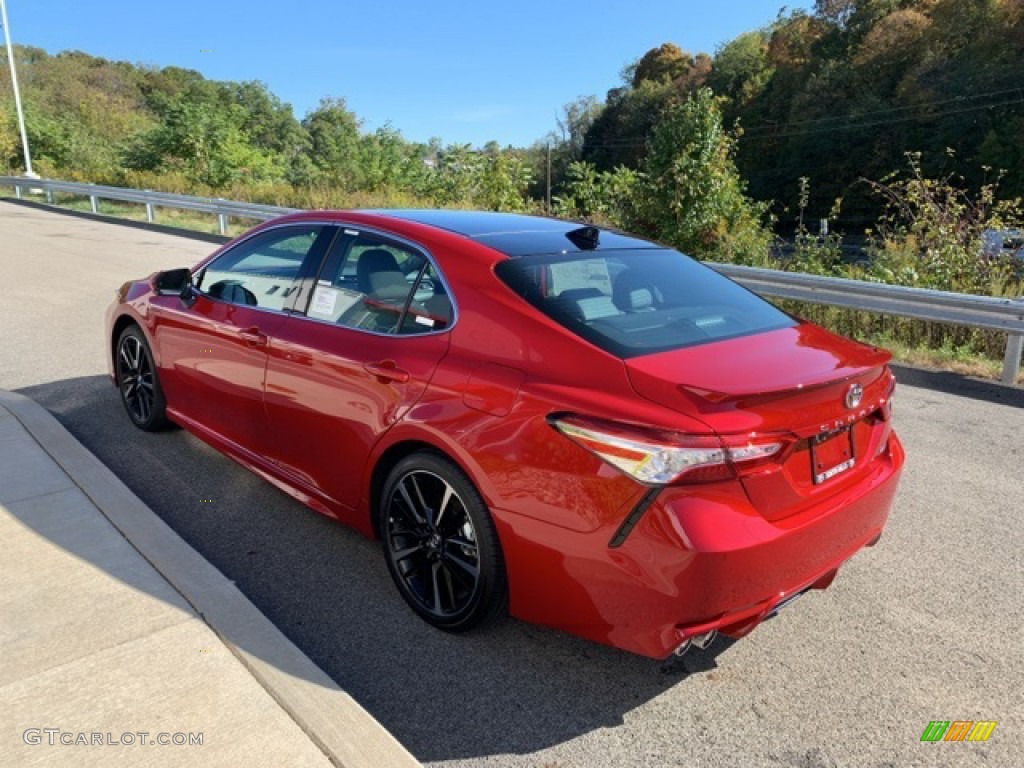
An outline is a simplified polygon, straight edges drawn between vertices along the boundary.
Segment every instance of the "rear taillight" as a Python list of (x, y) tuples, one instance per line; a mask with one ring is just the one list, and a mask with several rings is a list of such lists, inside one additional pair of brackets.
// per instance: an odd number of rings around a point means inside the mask
[(884, 392), (880, 406), (884, 420), (891, 420), (892, 414), (892, 399), (896, 386), (896, 378), (890, 371), (889, 376), (889, 381)]
[(549, 419), (552, 426), (564, 435), (609, 464), (642, 483), (653, 485), (664, 485), (676, 482), (707, 482), (735, 477), (737, 473), (752, 470), (779, 459), (789, 442), (780, 436), (766, 435), (727, 436), (723, 439), (713, 435), (698, 435), (646, 428), (572, 415), (561, 415)]
[(896, 384), (895, 376), (890, 371), (889, 379), (882, 397), (879, 403), (879, 407), (874, 416), (881, 424), (882, 429), (878, 438), (876, 456), (886, 453), (889, 447), (890, 436), (892, 432), (892, 399)]

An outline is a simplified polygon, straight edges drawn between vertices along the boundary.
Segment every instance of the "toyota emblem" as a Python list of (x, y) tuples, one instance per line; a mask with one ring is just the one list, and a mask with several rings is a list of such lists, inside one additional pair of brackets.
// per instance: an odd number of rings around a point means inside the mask
[(853, 384), (848, 389), (845, 396), (845, 404), (848, 409), (855, 409), (861, 402), (863, 394), (863, 387), (859, 384)]

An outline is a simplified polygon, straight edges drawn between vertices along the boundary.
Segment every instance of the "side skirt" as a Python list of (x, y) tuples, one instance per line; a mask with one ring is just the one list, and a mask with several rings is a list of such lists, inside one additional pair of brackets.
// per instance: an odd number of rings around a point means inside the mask
[(338, 520), (372, 539), (372, 531), (359, 524), (354, 510), (344, 506), (314, 489), (257, 454), (209, 429), (175, 409), (168, 407), (167, 412), (170, 419), (201, 440), (311, 509), (326, 516)]

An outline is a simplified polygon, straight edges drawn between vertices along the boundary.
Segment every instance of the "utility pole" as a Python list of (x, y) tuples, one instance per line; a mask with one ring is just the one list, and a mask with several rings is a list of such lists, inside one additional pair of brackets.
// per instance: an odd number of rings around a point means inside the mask
[(30, 153), (15, 67), (15, 63), (6, 10), (5, 0), (0, 0), (0, 18), (3, 26), (16, 109), (21, 138), (26, 170), (25, 177), (38, 178), (32, 168)]
[(549, 141), (546, 146), (546, 211), (550, 216), (551, 210), (551, 146)]

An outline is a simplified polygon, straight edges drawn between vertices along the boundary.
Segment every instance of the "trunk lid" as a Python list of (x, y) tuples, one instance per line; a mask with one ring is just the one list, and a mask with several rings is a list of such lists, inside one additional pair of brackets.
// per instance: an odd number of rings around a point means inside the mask
[[(630, 382), (639, 395), (685, 414), (698, 417), (722, 437), (769, 433), (788, 435), (789, 446), (779, 461), (740, 478), (756, 508), (769, 519), (784, 517), (857, 481), (886, 444), (889, 431), (888, 399), (893, 380), (886, 365), (891, 353), (840, 337), (812, 324), (802, 323), (792, 327), (625, 360)], [(826, 478), (817, 477), (849, 462)], [(859, 386), (860, 399), (847, 395)]]

